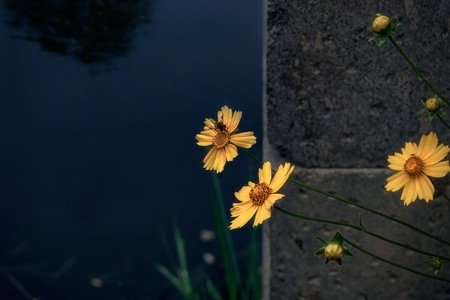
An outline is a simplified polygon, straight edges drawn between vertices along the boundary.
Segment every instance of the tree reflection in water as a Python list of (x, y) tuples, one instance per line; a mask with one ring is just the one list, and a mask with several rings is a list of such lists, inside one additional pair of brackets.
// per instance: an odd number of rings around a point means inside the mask
[(76, 60), (88, 65), (106, 68), (114, 68), (114, 59), (120, 57), (128, 55), (132, 46), (139, 25), (151, 23), (150, 16), (153, 5), (153, 0), (81, 0), (4, 0), (4, 6), (8, 12), (6, 23), (16, 31), (12, 34), (13, 38), (35, 41), (41, 44), (43, 50), (50, 52), (73, 56)]

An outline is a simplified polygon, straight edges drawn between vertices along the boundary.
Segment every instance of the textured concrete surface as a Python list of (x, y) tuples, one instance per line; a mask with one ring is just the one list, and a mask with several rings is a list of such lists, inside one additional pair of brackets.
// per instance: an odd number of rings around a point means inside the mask
[[(418, 201), (405, 208), (399, 198), (401, 193), (389, 193), (384, 190), (385, 179), (393, 173), (386, 168), (386, 156), (400, 150), (405, 141), (419, 141), (421, 135), (434, 129), (443, 143), (450, 144), (450, 132), (437, 122), (429, 123), (416, 112), (422, 108), (420, 98), (432, 95), (390, 43), (378, 47), (375, 42), (367, 42), (372, 35), (367, 29), (376, 13), (398, 14), (401, 25), (394, 37), (429, 80), (446, 96), (450, 96), (450, 67), (450, 1), (344, 1), (267, 0), (265, 81), (265, 127), (264, 158), (276, 165), (288, 161), (297, 165), (295, 176), (298, 180), (382, 211), (450, 240), (449, 224), (450, 204), (441, 196), (429, 203)], [(385, 258), (400, 262), (427, 273), (427, 257), (386, 243), (357, 231), (348, 228), (301, 220), (273, 211), (272, 217), (264, 225), (264, 287), (265, 299), (450, 299), (450, 284), (422, 277), (375, 260), (350, 247), (355, 257), (344, 257), (342, 267), (332, 261), (324, 266), (324, 258), (312, 254), (322, 246), (315, 239), (316, 235), (328, 241), (338, 229), (345, 237)], [(281, 191), (287, 196), (279, 202), (279, 206), (300, 214), (343, 221), (358, 224), (358, 214), (361, 213), (363, 222), (368, 229), (422, 249), (449, 256), (450, 248), (423, 237), (403, 226), (387, 221), (361, 210), (288, 183)], [(436, 181), (448, 193), (450, 179)], [(450, 278), (448, 264), (440, 275)]]

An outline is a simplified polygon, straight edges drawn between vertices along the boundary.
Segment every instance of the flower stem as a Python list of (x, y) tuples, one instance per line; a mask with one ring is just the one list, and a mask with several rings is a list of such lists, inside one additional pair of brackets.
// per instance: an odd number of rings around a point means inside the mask
[(448, 105), (450, 105), (449, 101), (444, 98), (424, 76), (417, 68), (397, 43), (394, 40), (390, 35), (389, 39), (402, 56), (408, 63), (414, 71), (429, 88), (441, 99)]
[(362, 252), (374, 258), (394, 266), (405, 270), (419, 275), (450, 283), (450, 279), (445, 278), (418, 271), (394, 262), (384, 258), (366, 250), (363, 248), (358, 246), (350, 241), (344, 237), (344, 241), (346, 242), (353, 247)]
[(360, 231), (384, 241), (403, 248), (425, 255), (430, 256), (434, 256), (439, 258), (445, 261), (450, 261), (450, 258), (432, 253), (404, 244), (398, 242), (377, 234), (359, 226), (353, 224), (336, 221), (332, 220), (313, 217), (293, 213), (280, 207), (275, 204), (273, 207), (279, 211), (288, 215), (298, 218), (311, 221), (322, 223), (332, 224), (351, 228)]
[[(450, 242), (442, 239), (439, 237), (433, 235), (418, 228), (403, 221), (390, 216), (371, 208), (367, 207), (363, 205), (329, 193), (315, 187), (305, 184), (290, 177), (288, 180), (296, 184), (305, 188), (334, 199), (345, 203), (350, 204), (363, 209), (381, 217), (385, 218), (402, 225), (409, 228), (430, 238), (438, 241), (449, 246), (450, 246)], [(241, 150), (262, 165), (262, 161), (261, 161), (248, 151), (244, 149), (240, 148)]]
[(438, 188), (434, 182), (432, 182), (432, 183), (437, 191), (448, 201), (450, 202), (450, 198), (440, 189)]
[(439, 113), (436, 114), (442, 123), (449, 129), (450, 129), (450, 125), (445, 121)]
[(403, 221), (390, 216), (371, 208), (367, 207), (363, 205), (346, 199), (332, 194), (319, 189), (312, 186), (307, 185), (289, 177), (289, 181), (290, 181), (298, 185), (326, 196), (330, 197), (334, 199), (345, 203), (350, 204), (363, 209), (381, 217), (385, 218), (402, 225), (411, 229), (428, 237), (450, 246), (450, 242), (442, 239), (439, 237), (433, 235), (418, 228)]

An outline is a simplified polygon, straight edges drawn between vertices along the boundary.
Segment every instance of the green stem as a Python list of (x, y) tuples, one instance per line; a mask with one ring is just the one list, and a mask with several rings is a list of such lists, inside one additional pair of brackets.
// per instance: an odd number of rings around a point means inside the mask
[(374, 258), (394, 266), (408, 271), (422, 276), (446, 282), (450, 282), (450, 279), (445, 278), (436, 276), (426, 273), (421, 272), (402, 265), (389, 260), (379, 256), (364, 249), (360, 247), (348, 240), (348, 239), (344, 238), (345, 243), (346, 242), (353, 247), (362, 252)]
[(390, 216), (371, 208), (367, 207), (363, 205), (346, 199), (332, 194), (319, 189), (302, 183), (294, 179), (289, 178), (289, 182), (290, 181), (298, 185), (326, 196), (334, 199), (363, 209), (381, 217), (385, 218), (402, 225), (411, 229), (428, 237), (450, 246), (450, 242), (442, 239), (439, 237), (433, 235), (418, 228), (403, 221)]
[(215, 171), (211, 171), (215, 193), (215, 203), (216, 217), (218, 224), (218, 232), (220, 240), (222, 253), (223, 257), (227, 283), (229, 290), (229, 299), (237, 299), (237, 289), (240, 285), (240, 279), (237, 261), (232, 241), (230, 232), (228, 228), (221, 189), (217, 173)]
[(443, 119), (439, 113), (436, 114), (442, 123), (449, 129), (450, 129), (450, 125)]
[[(370, 212), (381, 217), (385, 218), (402, 225), (409, 228), (430, 238), (438, 241), (442, 243), (450, 246), (450, 242), (442, 239), (439, 237), (433, 235), (418, 228), (403, 221), (390, 216), (371, 208), (367, 207), (363, 205), (329, 193), (315, 187), (307, 185), (296, 180), (291, 178), (287, 179), (296, 184), (305, 188), (334, 199), (360, 208)], [(240, 148), (241, 150), (262, 165), (262, 161), (261, 161), (248, 151), (244, 149)]]
[(443, 191), (436, 186), (434, 182), (432, 182), (435, 188), (446, 200), (450, 202), (450, 198), (448, 197), (447, 196)]
[(316, 222), (331, 224), (347, 227), (360, 231), (384, 241), (406, 249), (425, 255), (430, 256), (434, 256), (439, 258), (445, 261), (450, 261), (450, 258), (432, 253), (404, 244), (398, 242), (372, 232), (366, 229), (356, 225), (348, 223), (326, 219), (319, 218), (307, 216), (302, 215), (293, 213), (282, 208), (281, 208), (275, 204), (274, 208), (285, 214), (298, 218)]
[(446, 100), (434, 87), (423, 75), (417, 68), (396, 42), (394, 40), (390, 35), (389, 39), (402, 56), (408, 63), (414, 71), (430, 89), (441, 99), (448, 105), (450, 105), (449, 101)]

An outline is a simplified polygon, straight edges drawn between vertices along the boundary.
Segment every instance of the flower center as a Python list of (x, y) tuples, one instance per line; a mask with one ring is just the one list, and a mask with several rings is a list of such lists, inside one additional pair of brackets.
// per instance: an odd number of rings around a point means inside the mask
[(272, 192), (272, 190), (267, 184), (263, 182), (264, 183), (259, 183), (254, 186), (251, 190), (249, 196), (252, 201), (255, 205), (261, 206)]
[(229, 142), (229, 133), (225, 130), (223, 131), (218, 131), (213, 140), (213, 143), (216, 148), (221, 148), (226, 146)]
[(408, 174), (409, 176), (414, 177), (415, 177), (421, 174), (423, 170), (424, 166), (424, 164), (422, 160), (418, 157), (413, 154), (405, 163), (404, 165), (404, 169)]

